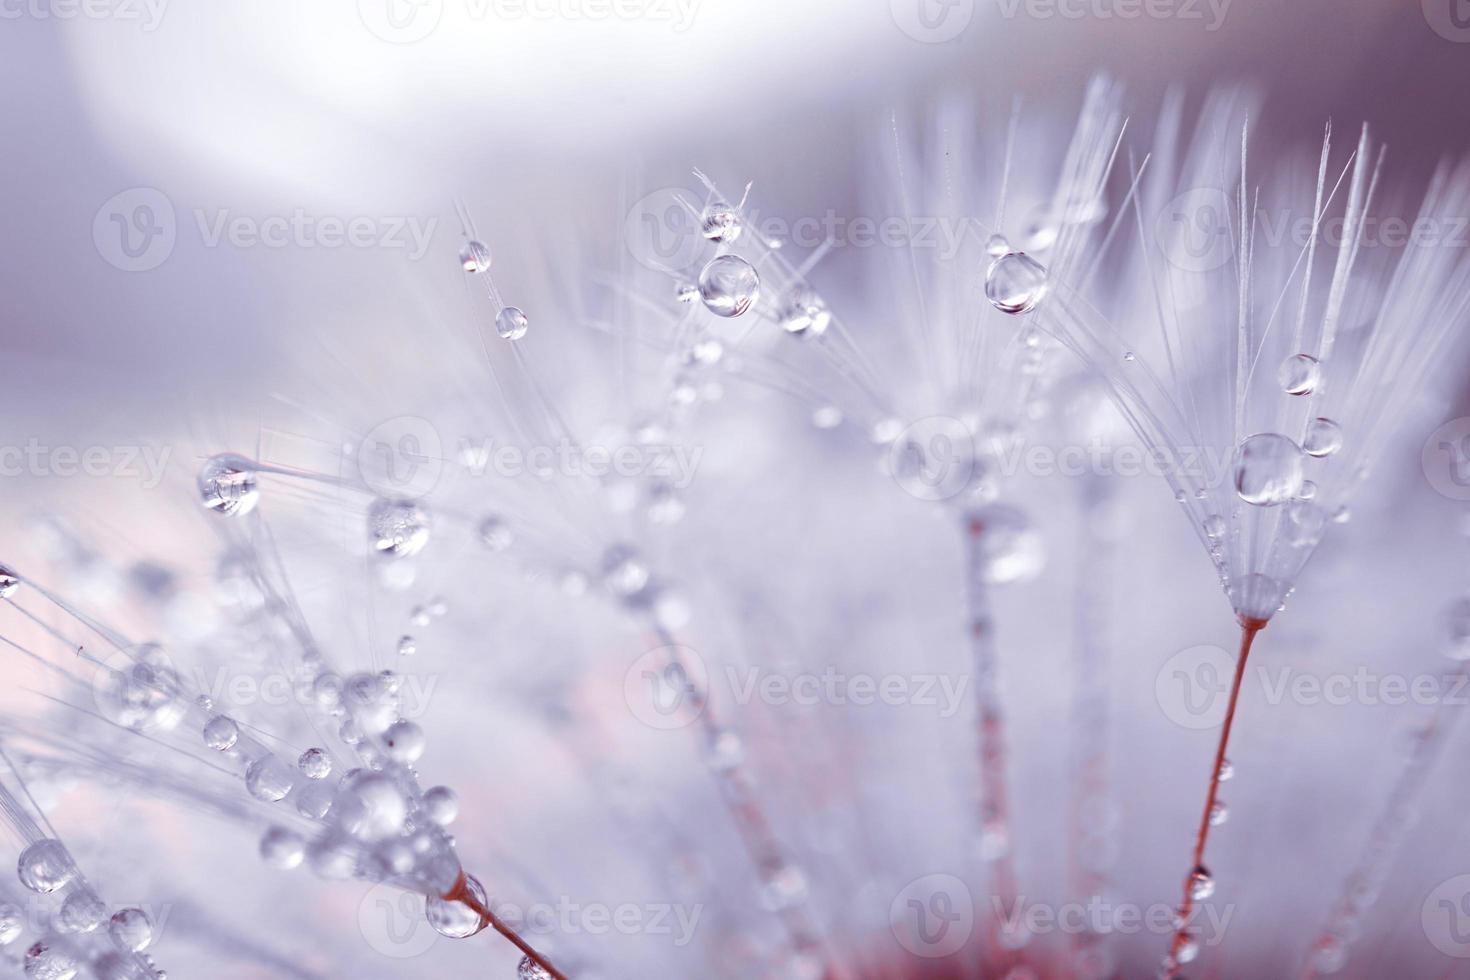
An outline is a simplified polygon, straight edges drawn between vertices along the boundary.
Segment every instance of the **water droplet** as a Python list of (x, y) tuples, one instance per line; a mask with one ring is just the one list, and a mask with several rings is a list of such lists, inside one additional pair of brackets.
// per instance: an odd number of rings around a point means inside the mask
[(1202, 865), (1197, 865), (1189, 876), (1189, 894), (1194, 901), (1204, 901), (1213, 895), (1215, 888), (1215, 881), (1206, 867)]
[(1310, 547), (1316, 544), (1320, 539), (1327, 521), (1326, 513), (1315, 504), (1308, 500), (1298, 499), (1289, 504), (1286, 511), (1286, 521), (1284, 525), (1286, 540), (1295, 547)]
[(1040, 534), (1021, 510), (1002, 504), (993, 504), (970, 513), (970, 525), (978, 553), (979, 572), (984, 581), (994, 584), (1006, 584), (1031, 580), (1040, 574), (1045, 564), (1044, 542)]
[(1230, 759), (1226, 758), (1221, 760), (1218, 770), (1217, 777), (1220, 782), (1226, 782), (1232, 779), (1235, 771)]
[(476, 274), (486, 271), (492, 266), (492, 255), (490, 249), (483, 243), (477, 240), (468, 240), (461, 248), (459, 254), (459, 260), (464, 273)]
[(311, 779), (323, 779), (330, 774), (332, 767), (332, 762), (329, 754), (323, 748), (313, 747), (303, 751), (298, 760), (298, 766), (301, 772)]
[(399, 835), (407, 819), (408, 805), (404, 794), (394, 780), (385, 775), (364, 772), (350, 780), (344, 780), (344, 787), (333, 807), (334, 816), (344, 831), (361, 840), (375, 841)]
[(517, 967), (517, 980), (552, 980), (552, 974), (542, 967), (534, 962), (528, 957), (523, 957)]
[(621, 596), (631, 596), (640, 592), (647, 585), (650, 573), (637, 551), (630, 546), (620, 544), (609, 547), (604, 555), (602, 563), (602, 574), (604, 582), (610, 591)]
[(790, 334), (820, 336), (825, 332), (830, 324), (831, 314), (820, 297), (811, 289), (803, 284), (798, 284), (789, 291), (783, 301), (778, 318), (783, 329)]
[[(477, 911), (464, 902), (447, 900), (437, 896), (430, 896), (426, 903), (426, 917), (434, 930), (449, 938), (466, 938), (482, 930), (488, 921)], [(483, 907), (486, 903), (486, 892), (474, 876), (465, 873), (464, 879), (466, 887), (477, 902)]]
[(744, 229), (738, 212), (724, 201), (713, 201), (704, 210), (700, 218), (701, 231), (706, 238), (715, 242), (732, 243), (739, 238)]
[(889, 417), (881, 419), (872, 426), (870, 433), (870, 438), (875, 445), (887, 445), (893, 443), (902, 433), (904, 429), (903, 423), (896, 418)]
[(26, 976), (32, 980), (72, 980), (79, 972), (79, 963), (64, 950), (40, 940), (28, 948), (25, 955), (23, 968)]
[(520, 307), (506, 306), (498, 313), (496, 319), (496, 330), (499, 337), (503, 339), (512, 341), (521, 339), (526, 335), (528, 328), (528, 319)]
[(404, 765), (412, 764), (420, 758), (425, 748), (426, 740), (425, 735), (421, 727), (412, 721), (402, 720), (390, 725), (383, 737), (389, 755), (394, 761)]
[(1334, 510), (1331, 516), (1331, 521), (1336, 524), (1344, 524), (1349, 522), (1351, 518), (1351, 510), (1345, 503)]
[(417, 503), (407, 500), (394, 500), (379, 498), (372, 506), (368, 515), (369, 540), (377, 554), (393, 557), (409, 557), (420, 552), (429, 539), (431, 523), (428, 513)]
[(1303, 451), (1314, 457), (1327, 457), (1338, 451), (1342, 447), (1343, 437), (1341, 427), (1334, 421), (1328, 418), (1318, 417), (1308, 423), (1302, 446)]
[(780, 863), (764, 871), (762, 876), (763, 880), (762, 897), (764, 906), (774, 912), (794, 907), (805, 901), (808, 891), (808, 886), (806, 876), (799, 867), (785, 863)]
[(1297, 497), (1302, 500), (1310, 500), (1314, 498), (1317, 491), (1317, 487), (1316, 483), (1310, 480), (1304, 480)]
[(1221, 801), (1216, 801), (1211, 807), (1209, 817), (1209, 822), (1211, 826), (1219, 826), (1225, 824), (1228, 820), (1229, 813), (1227, 805)]
[(708, 366), (716, 364), (724, 357), (724, 345), (718, 339), (706, 338), (695, 343), (691, 349), (691, 355), (694, 361), (700, 364)]
[(1180, 964), (1188, 963), (1194, 961), (1199, 953), (1199, 944), (1191, 932), (1182, 929), (1177, 935), (1173, 947), (1173, 955)]
[(1445, 614), (1445, 624), (1450, 646), (1447, 654), (1454, 660), (1470, 660), (1470, 597), (1459, 599), (1450, 604)]
[(413, 656), (417, 651), (417, 647), (416, 642), (412, 636), (404, 635), (399, 640), (397, 646), (397, 651), (400, 656)]
[(691, 304), (700, 297), (699, 287), (694, 283), (679, 283), (676, 290), (676, 296), (680, 303)]
[(301, 864), (305, 856), (305, 841), (300, 835), (283, 827), (273, 826), (266, 830), (259, 843), (259, 851), (261, 858), (271, 865), (283, 869), (295, 868)]
[(14, 594), (18, 588), (21, 580), (18, 575), (6, 566), (0, 565), (0, 599), (8, 598)]
[(1320, 364), (1314, 356), (1303, 353), (1286, 357), (1280, 364), (1277, 377), (1282, 389), (1288, 394), (1297, 396), (1311, 394), (1320, 382)]
[(1009, 252), (993, 260), (987, 272), (985, 286), (986, 295), (992, 305), (1003, 312), (1014, 314), (1026, 313), (1033, 309), (1043, 296), (1046, 286), (1046, 268), (1022, 252)]
[(841, 410), (834, 406), (827, 405), (816, 408), (812, 413), (811, 419), (814, 427), (821, 430), (831, 430), (841, 424), (843, 417)]
[(322, 819), (329, 812), (335, 791), (329, 784), (322, 782), (310, 782), (292, 794), (298, 813), (311, 819)]
[(742, 315), (757, 301), (760, 288), (760, 278), (753, 266), (742, 257), (727, 254), (717, 257), (709, 262), (700, 273), (699, 286), (702, 300), (707, 309), (718, 316), (731, 317)]
[(1006, 237), (1000, 234), (993, 234), (988, 239), (985, 246), (986, 253), (993, 259), (1003, 256), (1012, 250)]
[(217, 513), (229, 516), (239, 516), (252, 512), (259, 500), (258, 476), (253, 462), (235, 454), (221, 454), (208, 459), (201, 468), (197, 480), (198, 490), (205, 506)]
[(1276, 433), (1258, 433), (1243, 440), (1236, 452), (1234, 467), (1234, 483), (1238, 495), (1248, 503), (1259, 506), (1272, 506), (1286, 502), (1297, 496), (1303, 481), (1303, 463), (1301, 450), (1291, 439)]
[(1187, 496), (1183, 490), (1179, 490), (1174, 492), (1174, 498), (1177, 503), (1183, 504), (1187, 502)]
[(25, 922), (24, 913), (18, 906), (8, 903), (0, 904), (0, 945), (8, 945), (16, 940), (22, 931)]
[(268, 754), (254, 760), (246, 768), (245, 781), (248, 792), (257, 799), (267, 802), (276, 802), (285, 798), (294, 786), (295, 776), (292, 768), (273, 754)]
[(1222, 538), (1225, 533), (1227, 528), (1225, 520), (1219, 514), (1211, 514), (1203, 521), (1203, 528), (1206, 534), (1210, 539), (1215, 540)]
[(1125, 351), (1122, 356), (1122, 359), (1126, 362), (1136, 362), (1136, 354), (1132, 351)]
[(237, 724), (227, 716), (217, 715), (208, 720), (203, 729), (203, 738), (207, 747), (220, 751), (225, 751), (231, 749), (237, 741), (239, 732)]
[(456, 819), (459, 811), (459, 803), (457, 794), (447, 786), (436, 786), (426, 790), (423, 796), (423, 802), (425, 813), (430, 821), (440, 826), (447, 826)]
[(513, 534), (509, 526), (500, 517), (491, 515), (482, 519), (478, 527), (478, 535), (481, 542), (488, 550), (495, 552), (503, 551), (510, 546), (513, 540)]
[(83, 887), (72, 890), (63, 901), (57, 916), (57, 925), (60, 931), (67, 933), (86, 933), (97, 929), (107, 918), (107, 907), (95, 893), (87, 888)]
[(76, 875), (76, 867), (67, 849), (59, 840), (43, 838), (28, 845), (21, 853), (18, 860), (17, 871), (19, 879), (24, 886), (38, 893), (49, 893), (67, 884)]
[(131, 952), (139, 952), (147, 948), (153, 941), (153, 925), (149, 916), (143, 909), (133, 907), (122, 909), (113, 914), (109, 922), (108, 932), (114, 942), (120, 949)]

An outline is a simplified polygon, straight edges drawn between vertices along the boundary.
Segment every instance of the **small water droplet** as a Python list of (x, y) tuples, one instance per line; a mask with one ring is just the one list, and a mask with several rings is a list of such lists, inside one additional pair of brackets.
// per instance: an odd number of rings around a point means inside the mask
[(1136, 354), (1132, 351), (1124, 351), (1122, 358), (1125, 362), (1136, 362)]
[(1046, 268), (1022, 252), (1009, 252), (993, 260), (987, 272), (985, 286), (986, 295), (992, 305), (1003, 312), (1014, 314), (1026, 313), (1033, 309), (1043, 296), (1046, 286)]
[(376, 553), (389, 557), (410, 557), (420, 552), (429, 540), (431, 521), (428, 512), (415, 501), (380, 498), (373, 503), (368, 515), (369, 541)]
[(1298, 396), (1311, 394), (1320, 382), (1320, 365), (1317, 359), (1305, 353), (1287, 356), (1281, 363), (1278, 369), (1278, 382), (1287, 394)]
[(676, 295), (679, 302), (687, 304), (691, 304), (700, 297), (699, 287), (693, 283), (684, 282), (677, 285), (676, 290)]
[(0, 565), (0, 599), (8, 598), (14, 594), (18, 588), (21, 580), (18, 575), (6, 566)]
[(492, 255), (490, 249), (483, 243), (477, 240), (468, 240), (461, 248), (459, 254), (459, 261), (464, 272), (470, 274), (477, 274), (488, 270), (492, 263)]
[(304, 839), (296, 833), (279, 826), (273, 826), (266, 830), (259, 843), (259, 852), (262, 859), (273, 866), (284, 869), (295, 868), (301, 864), (305, 856), (306, 849)]
[(760, 277), (752, 265), (741, 256), (727, 254), (715, 258), (705, 265), (699, 276), (699, 286), (702, 301), (709, 311), (721, 317), (734, 317), (744, 314), (758, 299), (760, 288)]
[(510, 528), (504, 520), (497, 516), (492, 515), (482, 519), (478, 527), (478, 535), (481, 542), (488, 550), (495, 552), (503, 551), (511, 545), (514, 536)]
[(517, 980), (552, 980), (552, 974), (534, 962), (528, 957), (523, 957), (517, 967)]
[(259, 500), (258, 476), (253, 463), (243, 457), (233, 454), (221, 454), (207, 460), (201, 468), (197, 479), (198, 491), (205, 506), (217, 513), (228, 516), (239, 516), (252, 512)]
[(1235, 773), (1233, 765), (1229, 759), (1226, 758), (1221, 760), (1218, 771), (1217, 777), (1220, 782), (1226, 782), (1231, 780)]
[(1008, 241), (1002, 234), (992, 234), (986, 242), (985, 248), (986, 252), (992, 259), (1001, 257), (1012, 250)]
[(1225, 520), (1219, 514), (1211, 514), (1204, 519), (1203, 528), (1206, 534), (1210, 539), (1215, 540), (1219, 539), (1223, 537), (1227, 529)]
[(979, 573), (984, 581), (994, 584), (1009, 584), (1034, 579), (1044, 569), (1046, 556), (1043, 539), (1024, 512), (1004, 504), (993, 504), (971, 512), (970, 520), (974, 535)]
[(1273, 506), (1291, 500), (1299, 493), (1303, 480), (1303, 463), (1301, 449), (1288, 437), (1275, 433), (1258, 433), (1243, 440), (1236, 452), (1234, 467), (1234, 483), (1238, 495), (1248, 503), (1258, 506)]
[(1201, 864), (1194, 868), (1189, 877), (1189, 894), (1194, 901), (1202, 901), (1208, 899), (1215, 892), (1215, 881), (1207, 868)]
[(435, 786), (425, 791), (423, 797), (424, 810), (429, 820), (440, 826), (447, 826), (456, 819), (459, 811), (459, 801), (456, 793), (447, 786)]
[(824, 334), (830, 324), (831, 314), (820, 297), (811, 288), (799, 283), (788, 292), (782, 303), (778, 318), (783, 329), (790, 334), (817, 336)]
[(239, 733), (237, 724), (227, 716), (217, 715), (208, 720), (203, 729), (203, 738), (207, 747), (220, 751), (227, 751), (235, 745)]
[(298, 759), (298, 766), (301, 772), (309, 778), (318, 780), (323, 779), (330, 774), (332, 767), (331, 757), (323, 748), (311, 747), (304, 751)]
[(1341, 427), (1333, 420), (1319, 416), (1308, 423), (1302, 446), (1303, 451), (1314, 457), (1327, 457), (1338, 451), (1342, 447), (1343, 439)]
[(497, 333), (500, 338), (511, 341), (519, 340), (526, 335), (528, 328), (528, 319), (526, 315), (520, 308), (512, 306), (506, 306), (497, 314), (495, 324)]
[(710, 203), (703, 211), (700, 221), (702, 234), (709, 240), (728, 244), (738, 240), (743, 230), (743, 225), (737, 211), (726, 202), (717, 200)]
[(77, 975), (79, 968), (78, 962), (64, 950), (39, 940), (28, 948), (25, 955), (23, 969), (26, 976), (32, 980), (71, 980)]
[(1218, 826), (1222, 825), (1228, 821), (1229, 812), (1227, 805), (1221, 801), (1216, 801), (1211, 807), (1209, 817), (1209, 822), (1211, 826)]
[(426, 745), (426, 737), (421, 727), (412, 721), (401, 720), (389, 726), (383, 736), (384, 742), (390, 756), (394, 761), (404, 765), (412, 764), (421, 757)]

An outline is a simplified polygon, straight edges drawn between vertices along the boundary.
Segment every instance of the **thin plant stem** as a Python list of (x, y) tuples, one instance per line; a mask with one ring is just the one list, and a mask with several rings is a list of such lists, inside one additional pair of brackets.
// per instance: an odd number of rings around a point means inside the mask
[(1180, 954), (1193, 943), (1188, 926), (1194, 908), (1195, 874), (1202, 866), (1211, 824), (1211, 815), (1216, 803), (1221, 779), (1221, 770), (1224, 763), (1246, 667), (1255, 637), (1266, 624), (1265, 620), (1241, 617), (1241, 642), (1225, 715), (1212, 767), (1208, 791), (1195, 842), (1192, 864), (1184, 882), (1183, 897), (1178, 916), (1179, 930), (1175, 935), (1165, 966), (1172, 972), (1182, 962)]
[[(967, 547), (967, 594), (969, 610), (969, 634), (976, 693), (980, 799), (979, 804), (981, 856), (990, 864), (989, 878), (996, 909), (1003, 918), (990, 919), (991, 949), (1007, 949), (1000, 932), (1017, 907), (1019, 887), (1015, 868), (1006, 772), (1007, 755), (1004, 737), (1004, 718), (997, 681), (998, 661), (988, 585), (984, 571), (983, 537), (986, 530), (983, 518), (972, 514), (965, 522)], [(1002, 953), (1002, 959), (1012, 958)]]
[(555, 980), (567, 980), (566, 975), (557, 970), (548, 959), (539, 953), (506, 924), (484, 903), (477, 898), (468, 886), (465, 875), (461, 872), (455, 884), (443, 897), (445, 901), (458, 901), (477, 912), (487, 923), (522, 952), (526, 958), (546, 972)]

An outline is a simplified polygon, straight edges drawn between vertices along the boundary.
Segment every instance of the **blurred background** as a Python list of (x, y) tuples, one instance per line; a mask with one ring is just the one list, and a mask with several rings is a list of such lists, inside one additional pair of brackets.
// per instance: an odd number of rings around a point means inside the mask
[[(1386, 145), (1394, 179), (1412, 183), (1470, 147), (1470, 17), (1459, 0), (1207, 0), (1134, 8), (1118, 0), (648, 0), (591, 9), (575, 0), (336, 0), (332, 3), (18, 0), (0, 3), (4, 218), (0, 286), (5, 461), (41, 446), (3, 475), (1, 558), (38, 556), (53, 589), (189, 643), (213, 642), (218, 551), (192, 482), (204, 457), (227, 449), (320, 469), (387, 419), (428, 417), (447, 447), (506, 425), (497, 385), (474, 369), (483, 325), (459, 265), (461, 200), (493, 254), (497, 287), (558, 311), (533, 323), (529, 361), (576, 426), (631, 425), (641, 402), (623, 354), (600, 330), (584, 286), (636, 265), (625, 226), (650, 190), (690, 187), (697, 166), (733, 197), (745, 183), (766, 215), (866, 214), (870, 158), (887, 127), (953, 97), (988, 109), (1000, 141), (1013, 98), (1066, 119), (1095, 73), (1108, 72), (1147, 113), (1169, 87), (1245, 83), (1263, 96), (1256, 145), (1312, 150), (1328, 120), (1349, 134), (1365, 121)], [(380, 665), (410, 629), (436, 693), (425, 701), (425, 780), (460, 792), (459, 853), (490, 889), (511, 899), (636, 905), (642, 927), (542, 936), (582, 976), (771, 976), (752, 872), (735, 861), (736, 835), (690, 744), (657, 737), (623, 703), (623, 678), (649, 641), (616, 614), (461, 559), (456, 549), (389, 589), (357, 552), (363, 505), (283, 489), (276, 533), (307, 616), (343, 660)], [(1420, 464), (1425, 438), (1466, 409), (1461, 360), (1435, 381), (1348, 524), (1322, 548), (1258, 656), (1274, 673), (1243, 695), (1228, 818), (1210, 847), (1227, 921), (1198, 964), (1207, 977), (1297, 974), (1405, 771), (1406, 749), (1447, 698), (1384, 698), (1381, 678), (1438, 677), (1445, 664), (1445, 611), (1470, 584), (1461, 502), (1436, 491)], [(1077, 482), (1053, 475), (1016, 487), (1045, 539), (1045, 569), (995, 599), (1009, 727), (1014, 851), (1024, 897), (1056, 909), (1068, 900), (1079, 594), (1100, 595), (1108, 615), (1111, 806), (1093, 817), (1117, 908), (1175, 904), (1215, 735), (1162, 693), (1198, 647), (1233, 649), (1235, 633), (1210, 570), (1159, 479), (1120, 480), (1101, 511)], [(690, 436), (703, 453), (680, 530), (658, 552), (697, 611), (692, 640), (720, 676), (729, 663), (763, 670), (966, 677), (964, 559), (951, 519), (898, 494), (867, 455), (825, 440), (771, 391), (731, 390)], [(909, 884), (969, 867), (973, 821), (973, 707), (939, 706), (740, 705), (746, 756), (819, 909), (874, 976), (981, 975), (898, 942), (889, 912)], [(154, 953), (174, 977), (513, 975), (516, 958), (489, 934), (457, 942), (378, 915), (371, 887), (260, 868), (254, 833), (166, 803), (60, 781), (37, 794), (99, 882), (177, 910)], [(1460, 733), (1415, 801), (1416, 828), (1376, 891), (1346, 975), (1470, 975), (1470, 918), (1434, 919), (1443, 900), (1470, 917), (1470, 851)], [(1104, 967), (1078, 966), (1060, 930), (1033, 938), (1032, 976), (1151, 975), (1170, 930), (1118, 928)], [(701, 911), (686, 940), (647, 926), (646, 908)], [(1353, 678), (1345, 696), (1280, 693), (1291, 678)], [(27, 679), (4, 702), (65, 732), (68, 716), (39, 711)], [(836, 293), (863, 300), (857, 260), (835, 255)], [(95, 473), (57, 463), (56, 447), (104, 449)], [(429, 629), (413, 628), (414, 609), (440, 595), (451, 612)], [(1105, 542), (1103, 566), (1079, 561), (1094, 536)], [(79, 545), (61, 547), (47, 515), (58, 515)], [(168, 615), (135, 612), (165, 593)], [(147, 567), (169, 570), (162, 594)]]

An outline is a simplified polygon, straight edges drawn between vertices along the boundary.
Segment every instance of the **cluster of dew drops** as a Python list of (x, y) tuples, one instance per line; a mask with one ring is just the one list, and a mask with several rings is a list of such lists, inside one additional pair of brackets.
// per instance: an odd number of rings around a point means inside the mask
[[(166, 979), (166, 975), (145, 952), (154, 941), (154, 928), (150, 917), (142, 908), (126, 907), (108, 915), (108, 907), (83, 879), (63, 842), (52, 838), (39, 838), (26, 846), (18, 858), (17, 873), (22, 886), (39, 895), (59, 894), (63, 896), (50, 921), (47, 935), (28, 946), (23, 957), (23, 973), (34, 980), (71, 980), (82, 969), (83, 941), (100, 950), (93, 957), (92, 966), (99, 977)], [(0, 904), (0, 946), (8, 946), (21, 937), (27, 922), (24, 910), (9, 902)], [(107, 939), (100, 939), (104, 927)]]

